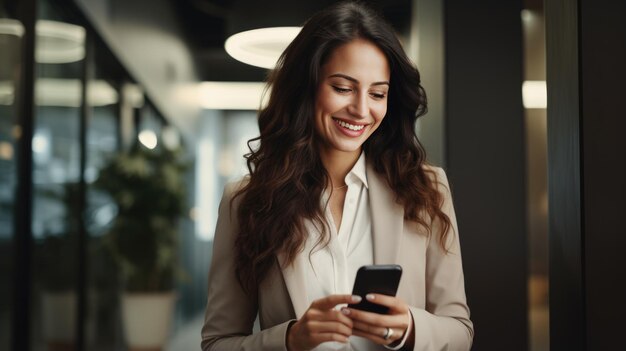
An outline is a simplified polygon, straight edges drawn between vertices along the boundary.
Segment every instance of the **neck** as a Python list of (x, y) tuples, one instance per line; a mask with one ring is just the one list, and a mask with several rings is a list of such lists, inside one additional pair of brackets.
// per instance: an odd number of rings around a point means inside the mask
[(326, 150), (321, 150), (320, 157), (323, 164), (330, 178), (332, 188), (342, 187), (345, 183), (345, 178), (348, 173), (353, 167), (358, 160), (361, 153), (361, 150), (353, 152), (345, 152), (334, 150), (330, 151)]

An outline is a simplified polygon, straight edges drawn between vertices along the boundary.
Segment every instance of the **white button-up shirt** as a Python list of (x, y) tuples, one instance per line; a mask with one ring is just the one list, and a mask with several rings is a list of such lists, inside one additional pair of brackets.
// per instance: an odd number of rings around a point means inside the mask
[[(324, 213), (329, 226), (330, 241), (326, 247), (315, 246), (319, 238), (320, 233), (311, 222), (307, 224), (309, 234), (302, 255), (310, 255), (309, 264), (305, 265), (308, 301), (309, 305), (315, 300), (334, 294), (351, 294), (357, 271), (361, 266), (373, 264), (373, 253), (371, 219), (366, 172), (365, 154), (363, 153), (345, 178), (348, 188), (343, 208), (343, 213), (338, 233), (333, 217), (327, 204), (329, 193), (325, 193), (322, 199), (322, 206), (325, 206)], [(319, 351), (326, 350), (379, 350), (383, 348), (361, 337), (351, 336), (349, 344), (329, 342), (321, 344), (313, 350)]]

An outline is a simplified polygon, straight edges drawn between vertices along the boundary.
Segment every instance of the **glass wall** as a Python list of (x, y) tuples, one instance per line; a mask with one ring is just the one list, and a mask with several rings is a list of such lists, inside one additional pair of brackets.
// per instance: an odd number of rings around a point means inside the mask
[(48, 1), (39, 1), (36, 26), (35, 73), (35, 112), (32, 144), (33, 158), (33, 207), (32, 211), (33, 261), (33, 289), (31, 305), (31, 331), (33, 350), (72, 349), (76, 342), (78, 289), (77, 283), (79, 219), (82, 214), (80, 184), (81, 163), (80, 130), (82, 95), (82, 79), (85, 62), (85, 28), (72, 22)]
[(98, 188), (95, 183), (102, 168), (108, 160), (120, 151), (120, 123), (119, 118), (122, 95), (121, 91), (122, 81), (117, 68), (112, 68), (111, 57), (100, 46), (94, 46), (94, 60), (89, 62), (94, 64), (93, 74), (88, 77), (88, 107), (85, 150), (86, 155), (84, 176), (86, 185), (86, 206), (84, 215), (87, 238), (87, 249), (86, 315), (85, 322), (86, 350), (118, 350), (123, 348), (123, 336), (120, 324), (119, 297), (120, 275), (114, 259), (106, 244), (106, 233), (110, 229), (117, 210), (114, 202), (109, 195)]
[(16, 137), (19, 131), (16, 125), (16, 119), (17, 91), (21, 58), (21, 45), (24, 28), (21, 22), (13, 18), (4, 4), (0, 2), (0, 350), (9, 350), (12, 310), (13, 260), (13, 244), (14, 238), (13, 223), (16, 181), (16, 160), (17, 156), (16, 147)]
[[(15, 234), (14, 212), (17, 172), (17, 140), (21, 134), (16, 121), (16, 106), (20, 106), (18, 79), (24, 61), (20, 56), (24, 28), (0, 6), (0, 350), (11, 350), (14, 276), (18, 275), (30, 283), (28, 322), (29, 326), (28, 350), (126, 350), (132, 348), (133, 337), (127, 329), (128, 316), (140, 316), (139, 323), (144, 325), (147, 314), (128, 313), (127, 298), (130, 292), (149, 292), (133, 288), (129, 278), (129, 267), (119, 256), (112, 242), (113, 228), (121, 212), (118, 200), (98, 182), (111, 161), (138, 148), (147, 159), (155, 158), (167, 149), (165, 159), (177, 158), (182, 164), (180, 176), (186, 195), (181, 217), (163, 242), (156, 246), (160, 262), (178, 262), (168, 267), (173, 273), (171, 281), (157, 288), (173, 297), (175, 309), (159, 336), (165, 340), (167, 350), (196, 349), (199, 344), (199, 327), (206, 300), (206, 276), (209, 264), (212, 240), (200, 236), (196, 230), (197, 198), (204, 198), (216, 205), (226, 179), (243, 172), (243, 149), (246, 140), (256, 135), (256, 114), (249, 112), (219, 112), (219, 122), (210, 133), (224, 136), (216, 139), (208, 155), (205, 151), (202, 166), (214, 183), (212, 192), (197, 195), (195, 148), (186, 145), (180, 132), (168, 123), (89, 25), (78, 9), (49, 0), (37, 0), (34, 80), (32, 84), (35, 97), (32, 145), (32, 166), (33, 184), (31, 232), (19, 233), (26, 237), (32, 235), (32, 246), (28, 247), (33, 267), (31, 271), (13, 266)], [(163, 195), (172, 169), (166, 167), (153, 192), (157, 200)], [(144, 220), (135, 232), (152, 238), (159, 235), (145, 229), (152, 220)], [(131, 255), (141, 255), (149, 250), (144, 244)]]
[[(154, 107), (145, 105), (142, 89), (133, 81), (108, 48), (89, 28), (77, 8), (69, 8), (49, 0), (38, 0), (36, 18), (35, 59), (33, 89), (35, 101), (33, 122), (32, 155), (33, 194), (31, 232), (19, 233), (24, 236), (32, 235), (32, 245), (27, 248), (33, 267), (32, 271), (14, 267), (14, 207), (16, 195), (17, 161), (16, 140), (22, 135), (16, 120), (16, 106), (20, 105), (18, 80), (24, 60), (20, 57), (24, 29), (21, 23), (11, 18), (5, 8), (0, 8), (0, 289), (0, 349), (10, 349), (12, 336), (13, 277), (18, 276), (29, 283), (31, 291), (28, 306), (29, 338), (27, 350), (126, 350), (132, 338), (124, 330), (123, 291), (129, 286), (122, 273), (125, 268), (111, 245), (111, 230), (119, 212), (119, 206), (111, 194), (97, 184), (101, 173), (114, 158), (135, 145), (148, 149), (140, 134), (149, 130), (160, 143), (181, 147), (180, 135), (173, 127), (163, 128), (164, 119)], [(169, 337), (169, 328), (162, 332), (164, 338)]]

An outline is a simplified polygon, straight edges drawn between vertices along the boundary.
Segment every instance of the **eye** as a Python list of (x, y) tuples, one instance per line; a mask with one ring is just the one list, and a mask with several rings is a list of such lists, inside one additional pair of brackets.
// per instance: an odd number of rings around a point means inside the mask
[(378, 92), (370, 92), (370, 94), (374, 99), (381, 100), (385, 98), (386, 97), (386, 93)]
[(352, 90), (348, 88), (344, 88), (336, 86), (332, 86), (335, 91), (339, 93), (348, 93), (352, 91)]

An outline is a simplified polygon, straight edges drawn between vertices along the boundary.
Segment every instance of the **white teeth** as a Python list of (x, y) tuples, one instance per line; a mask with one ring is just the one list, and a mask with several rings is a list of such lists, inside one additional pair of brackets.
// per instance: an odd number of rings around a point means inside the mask
[(363, 125), (353, 125), (337, 119), (334, 120), (337, 121), (339, 125), (343, 127), (351, 130), (356, 131), (362, 130), (365, 126)]

